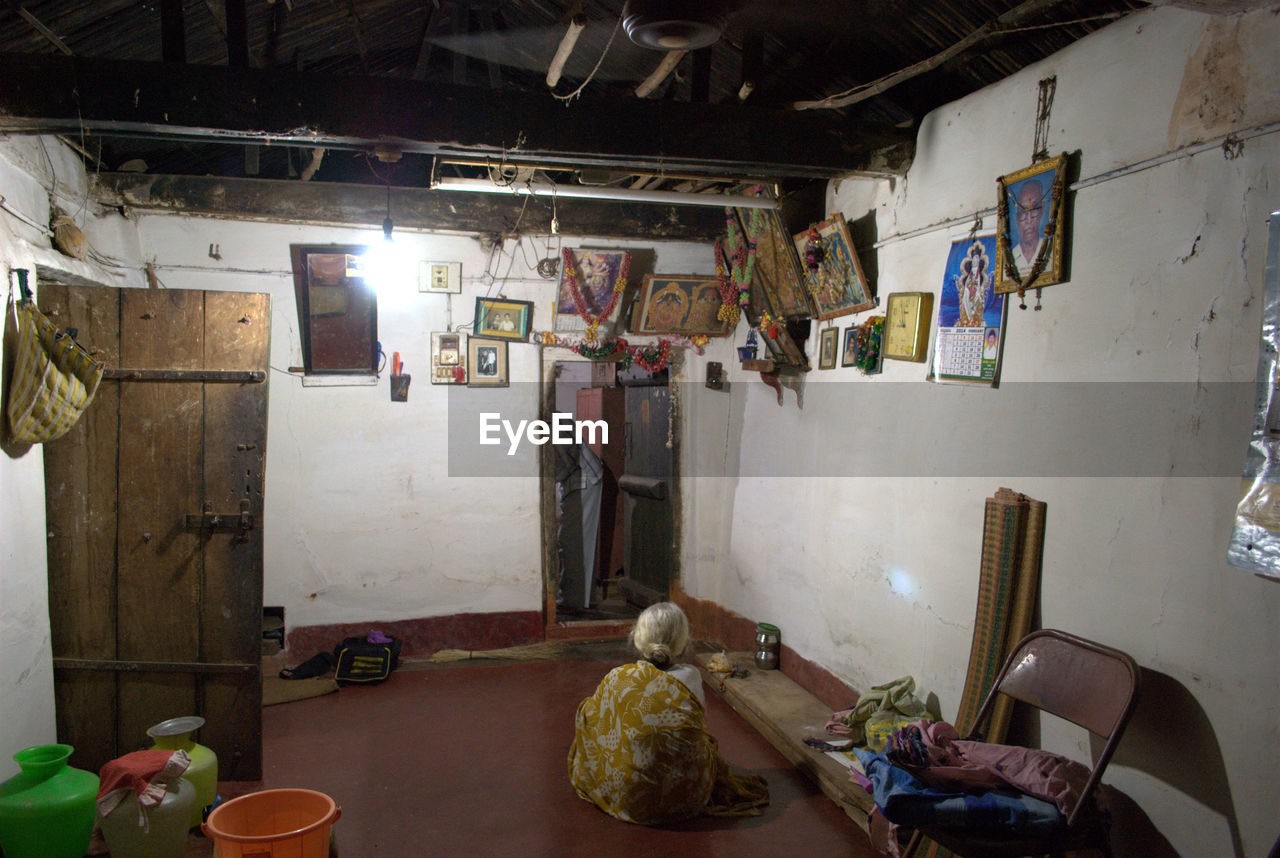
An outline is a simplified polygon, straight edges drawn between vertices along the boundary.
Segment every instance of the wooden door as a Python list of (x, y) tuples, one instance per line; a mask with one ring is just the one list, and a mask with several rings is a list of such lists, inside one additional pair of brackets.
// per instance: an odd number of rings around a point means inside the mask
[(220, 780), (259, 780), (261, 775), (262, 506), (266, 435), (269, 295), (48, 285), (40, 287), (39, 304), (59, 328), (77, 328), (79, 340), (110, 368), (92, 404), (68, 435), (45, 445), (50, 605), (58, 739), (77, 748), (71, 763), (92, 772), (119, 755), (150, 746), (146, 728), (174, 716), (199, 715), (207, 720), (196, 739), (217, 753)]
[(624, 476), (619, 481), (624, 497), (626, 576), (620, 584), (630, 602), (646, 605), (669, 598), (670, 572), (675, 566), (673, 500), (675, 489), (673, 478), (672, 450), (667, 447), (670, 431), (670, 392), (665, 385), (630, 386), (626, 387), (626, 416), (628, 433)]

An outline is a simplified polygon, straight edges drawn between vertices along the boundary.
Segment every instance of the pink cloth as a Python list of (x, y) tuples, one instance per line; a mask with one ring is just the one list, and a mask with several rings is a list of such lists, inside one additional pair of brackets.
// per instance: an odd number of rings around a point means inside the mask
[(955, 727), (948, 723), (923, 720), (912, 725), (920, 728), (928, 755), (927, 765), (905, 765), (895, 760), (895, 764), (909, 771), (928, 786), (951, 790), (1012, 788), (1052, 803), (1065, 815), (1069, 815), (1076, 805), (1090, 774), (1088, 768), (1068, 758), (1042, 750), (960, 739)]

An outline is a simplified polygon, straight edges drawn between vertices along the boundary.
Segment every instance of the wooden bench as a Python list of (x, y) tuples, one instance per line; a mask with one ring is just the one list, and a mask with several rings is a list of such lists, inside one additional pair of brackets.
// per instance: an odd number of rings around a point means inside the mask
[(734, 667), (747, 670), (745, 676), (727, 678), (706, 668), (710, 654), (704, 653), (696, 656), (696, 662), (711, 693), (717, 693), (797, 768), (815, 781), (824, 793), (841, 807), (865, 831), (868, 827), (868, 816), (875, 806), (872, 797), (861, 787), (850, 779), (848, 768), (825, 753), (804, 743), (804, 737), (832, 738), (824, 734), (824, 725), (829, 720), (832, 710), (780, 671), (757, 669), (750, 653), (730, 653), (726, 655)]

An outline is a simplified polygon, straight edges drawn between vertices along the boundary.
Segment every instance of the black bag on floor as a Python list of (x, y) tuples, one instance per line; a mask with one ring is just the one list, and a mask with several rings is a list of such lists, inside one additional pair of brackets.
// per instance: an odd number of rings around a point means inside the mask
[(402, 644), (400, 639), (391, 636), (390, 643), (371, 643), (365, 637), (354, 636), (346, 638), (335, 649), (335, 679), (338, 685), (358, 684), (371, 685), (383, 682), (398, 665), (398, 659)]

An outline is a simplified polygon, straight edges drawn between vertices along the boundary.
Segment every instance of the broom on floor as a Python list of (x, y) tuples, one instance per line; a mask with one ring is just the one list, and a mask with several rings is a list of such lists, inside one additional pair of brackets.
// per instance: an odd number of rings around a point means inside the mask
[(574, 642), (568, 641), (547, 641), (539, 643), (522, 645), (503, 648), (482, 650), (442, 649), (419, 661), (430, 663), (448, 663), (476, 659), (490, 659), (520, 661), (530, 661), (550, 659), (564, 655), (572, 649)]

